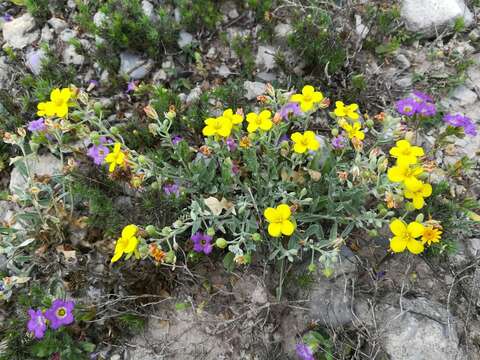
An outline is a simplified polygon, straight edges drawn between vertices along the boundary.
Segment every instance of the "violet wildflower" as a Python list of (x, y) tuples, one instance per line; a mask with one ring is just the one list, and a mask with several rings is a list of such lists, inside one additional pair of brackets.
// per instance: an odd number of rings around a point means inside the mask
[(298, 103), (288, 103), (281, 107), (281, 108), (279, 112), (280, 113), (280, 117), (284, 120), (288, 120), (288, 119), (290, 115), (297, 116), (302, 114), (302, 112)]
[(312, 351), (309, 346), (303, 343), (300, 343), (296, 345), (296, 353), (299, 358), (303, 360), (314, 360), (313, 352)]
[(341, 149), (345, 147), (346, 143), (346, 138), (341, 135), (338, 136), (332, 139), (332, 147), (335, 149)]
[(92, 79), (92, 80), (89, 81), (89, 84), (86, 90), (88, 92), (92, 90), (96, 87), (98, 87), (99, 83), (97, 80)]
[(5, 22), (9, 22), (13, 20), (13, 16), (11, 14), (7, 13), (6, 13), (2, 16)]
[(137, 88), (136, 81), (133, 80), (129, 82), (128, 81), (126, 93), (129, 93), (135, 91)]
[(278, 141), (278, 144), (276, 145), (279, 145), (283, 143), (283, 142), (287, 142), (287, 144), (290, 140), (288, 136), (289, 135), (284, 134), (286, 135), (282, 135)]
[(423, 103), (418, 103), (417, 109), (416, 110), (417, 114), (423, 117), (427, 117), (434, 116), (436, 113), (436, 108), (434, 104), (433, 103), (425, 102), (421, 102)]
[(44, 119), (42, 118), (37, 119), (39, 120), (34, 120), (29, 122), (28, 124), (28, 128), (27, 129), (32, 132), (42, 132), (47, 130), (47, 128), (44, 122)]
[(73, 311), (75, 305), (74, 301), (69, 300), (65, 301), (60, 299), (53, 300), (52, 306), (45, 312), (45, 317), (49, 320), (51, 328), (55, 330), (59, 328), (64, 325), (68, 325), (74, 322), (74, 318)]
[(412, 93), (420, 100), (422, 100), (419, 102), (428, 102), (432, 103), (434, 102), (432, 97), (429, 95), (425, 93), (416, 90)]
[(94, 144), (87, 150), (87, 155), (93, 160), (96, 165), (99, 165), (103, 164), (105, 158), (110, 152), (110, 151), (107, 146), (103, 145), (108, 142), (106, 138), (107, 137), (100, 137), (98, 146)]
[(395, 105), (397, 112), (403, 115), (409, 116), (413, 116), (416, 112), (419, 104), (413, 99), (411, 98), (406, 98), (398, 101), (397, 101)]
[(230, 152), (236, 151), (237, 145), (235, 141), (235, 140), (229, 137), (229, 138), (226, 139), (226, 144)]
[(468, 117), (458, 114), (452, 115), (454, 114), (448, 114), (443, 117), (444, 122), (454, 127), (461, 127), (464, 129), (464, 133), (469, 135), (471, 136), (475, 136), (477, 135), (477, 131), (475, 126), (472, 120)]
[(172, 183), (174, 184), (165, 184), (163, 188), (165, 194), (168, 195), (175, 195), (177, 198), (180, 194), (180, 188), (178, 184), (176, 183)]
[(183, 137), (179, 135), (175, 135), (172, 139), (172, 143), (173, 145), (177, 145), (179, 142), (183, 140)]
[(240, 168), (238, 164), (234, 163), (232, 165), (232, 171), (233, 175), (238, 175), (240, 172)]
[(213, 249), (213, 245), (211, 244), (212, 240), (212, 237), (203, 233), (198, 231), (193, 236), (192, 234), (191, 240), (192, 240), (194, 244), (193, 249), (194, 251), (200, 253), (202, 252), (207, 255), (211, 253)]
[(35, 338), (40, 339), (44, 337), (45, 332), (47, 328), (46, 322), (46, 318), (43, 314), (42, 310), (38, 309), (38, 310), (29, 309), (28, 312), (30, 318), (27, 324), (27, 327), (28, 331), (32, 332), (35, 337)]

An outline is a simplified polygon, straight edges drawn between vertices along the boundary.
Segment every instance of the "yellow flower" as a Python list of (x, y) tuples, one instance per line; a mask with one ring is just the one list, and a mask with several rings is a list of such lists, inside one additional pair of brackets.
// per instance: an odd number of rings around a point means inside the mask
[(304, 134), (296, 132), (291, 135), (291, 138), (294, 143), (294, 147), (293, 148), (296, 153), (304, 153), (308, 150), (314, 151), (319, 150), (320, 144), (316, 138), (314, 131), (305, 131)]
[(239, 142), (239, 146), (243, 148), (248, 148), (252, 145), (251, 142), (251, 141), (248, 136), (245, 136), (241, 138)]
[(264, 110), (258, 114), (252, 112), (248, 114), (247, 115), (246, 119), (248, 123), (247, 130), (250, 134), (254, 132), (259, 128), (262, 130), (266, 131), (270, 130), (273, 124), (271, 117), (272, 116), (271, 112), (267, 110)]
[(232, 128), (232, 122), (227, 118), (222, 116), (215, 118), (209, 118), (204, 121), (206, 125), (203, 129), (203, 135), (207, 136), (211, 136), (218, 135), (222, 137), (226, 137), (230, 136)]
[(233, 113), (233, 110), (231, 109), (226, 109), (223, 113), (223, 117), (229, 120), (232, 124), (233, 125), (241, 124), (243, 121), (243, 116), (237, 113)]
[(416, 146), (412, 146), (408, 140), (400, 140), (396, 142), (396, 147), (390, 148), (390, 154), (395, 158), (397, 158), (398, 163), (406, 165), (413, 164), (417, 164), (417, 157), (420, 157), (424, 155), (424, 151), (422, 147)]
[(346, 105), (341, 101), (336, 101), (335, 105), (336, 105), (334, 112), (337, 117), (346, 117), (352, 120), (357, 120), (359, 119), (359, 115), (357, 111), (359, 107), (358, 108), (358, 104), (352, 103), (354, 104)]
[(394, 236), (394, 237), (390, 239), (390, 246), (392, 251), (397, 253), (402, 252), (407, 248), (411, 253), (416, 254), (423, 252), (424, 246), (421, 241), (415, 239), (422, 235), (424, 231), (424, 226), (417, 222), (412, 222), (407, 225), (404, 221), (398, 219), (394, 219), (390, 224), (390, 229)]
[(59, 88), (55, 88), (51, 93), (49, 102), (42, 102), (37, 105), (37, 115), (42, 116), (52, 116), (65, 117), (68, 113), (69, 102), (72, 95), (72, 91), (68, 88), (64, 88), (60, 90)]
[(295, 229), (295, 225), (290, 221), (291, 211), (289, 206), (285, 204), (281, 204), (275, 208), (268, 207), (264, 212), (265, 219), (270, 223), (268, 227), (268, 233), (273, 237), (279, 237), (283, 234), (284, 235), (289, 236), (293, 233)]
[(292, 102), (299, 103), (302, 111), (306, 112), (312, 109), (315, 103), (321, 102), (325, 98), (321, 92), (316, 92), (313, 86), (309, 85), (305, 85), (302, 90), (302, 94), (295, 94), (291, 96), (290, 101)]
[(136, 235), (138, 231), (138, 226), (131, 224), (124, 227), (122, 231), (121, 237), (117, 240), (115, 248), (114, 255), (111, 260), (111, 264), (119, 260), (123, 254), (130, 254), (136, 251), (139, 241)]
[(106, 156), (104, 161), (110, 164), (109, 167), (109, 172), (114, 172), (115, 169), (117, 165), (124, 165), (125, 161), (125, 155), (121, 150), (121, 144), (117, 142), (117, 143), (114, 144), (114, 147), (113, 151)]
[(351, 139), (355, 138), (359, 140), (363, 140), (365, 138), (365, 134), (361, 131), (361, 125), (359, 122), (355, 122), (352, 126), (346, 122), (342, 123), (342, 128), (346, 131), (349, 138)]
[(428, 243), (426, 244), (430, 245), (433, 243), (437, 243), (440, 241), (442, 232), (440, 229), (435, 228), (431, 226), (427, 226), (429, 227), (425, 227), (422, 236), (422, 242), (423, 244)]
[(419, 180), (415, 178), (410, 178), (404, 181), (405, 189), (404, 194), (405, 198), (412, 200), (413, 205), (415, 209), (421, 209), (424, 205), (424, 198), (429, 197), (432, 193), (432, 186)]
[(400, 163), (392, 167), (388, 170), (387, 175), (388, 179), (393, 182), (403, 182), (409, 179), (414, 179), (423, 173), (423, 168), (420, 166), (411, 166), (407, 164)]

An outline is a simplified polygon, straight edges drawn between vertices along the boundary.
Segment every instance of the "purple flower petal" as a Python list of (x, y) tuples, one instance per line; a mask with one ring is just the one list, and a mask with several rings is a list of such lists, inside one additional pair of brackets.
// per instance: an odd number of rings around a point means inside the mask
[(409, 116), (413, 116), (417, 111), (419, 105), (414, 99), (410, 98), (406, 98), (400, 100), (396, 102), (395, 106), (397, 111), (398, 112), (403, 115)]

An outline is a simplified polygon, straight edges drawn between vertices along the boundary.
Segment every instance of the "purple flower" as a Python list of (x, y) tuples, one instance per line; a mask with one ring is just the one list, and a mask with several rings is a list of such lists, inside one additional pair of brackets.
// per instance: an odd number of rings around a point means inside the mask
[(68, 325), (74, 322), (74, 318), (73, 311), (75, 305), (74, 301), (69, 300), (65, 301), (64, 300), (56, 299), (52, 304), (52, 305), (45, 313), (45, 317), (49, 320), (51, 328), (55, 330), (59, 328), (64, 325)]
[(9, 22), (13, 20), (13, 16), (7, 13), (6, 12), (3, 16), (3, 18), (5, 22)]
[(106, 138), (107, 137), (102, 137), (99, 139), (99, 143), (98, 145), (92, 144), (92, 146), (88, 148), (87, 154), (94, 162), (97, 166), (103, 164), (105, 157), (108, 155), (110, 151), (107, 146), (103, 145), (108, 142)]
[(346, 138), (341, 135), (338, 136), (332, 139), (332, 147), (335, 149), (341, 149), (345, 147), (346, 143)]
[(468, 117), (458, 114), (452, 115), (454, 114), (448, 114), (443, 117), (444, 122), (454, 127), (463, 127), (464, 131), (464, 133), (469, 135), (471, 136), (475, 136), (477, 135), (477, 131), (475, 126), (472, 120)]
[(137, 88), (136, 81), (133, 80), (129, 82), (128, 81), (126, 93), (129, 93), (135, 91)]
[(232, 171), (233, 175), (238, 175), (240, 172), (240, 168), (238, 164), (234, 163), (232, 165)]
[(303, 360), (314, 360), (313, 352), (312, 351), (308, 345), (301, 343), (300, 343), (296, 345), (296, 353), (299, 358)]
[(432, 103), (434, 102), (432, 97), (429, 95), (425, 93), (416, 90), (412, 93), (420, 100), (422, 100), (419, 102), (428, 102)]
[(179, 135), (175, 135), (172, 139), (172, 143), (173, 145), (177, 145), (179, 142), (183, 140), (183, 137)]
[(285, 134), (286, 135), (282, 135), (278, 141), (278, 144), (276, 145), (279, 145), (283, 143), (284, 142), (289, 142), (289, 137)]
[(48, 130), (45, 124), (43, 118), (39, 118), (41, 119), (30, 121), (28, 124), (28, 130), (32, 132), (40, 132)]
[(87, 88), (87, 91), (91, 91), (92, 90), (99, 85), (99, 82), (97, 80), (93, 79), (89, 81), (89, 84)]
[(235, 140), (229, 137), (229, 138), (226, 139), (226, 144), (230, 152), (236, 151), (237, 145), (235, 141)]
[(434, 116), (436, 113), (436, 108), (434, 104), (433, 103), (425, 102), (421, 102), (423, 103), (418, 103), (417, 109), (416, 110), (417, 114), (423, 117), (427, 117)]
[(419, 104), (413, 99), (411, 98), (406, 98), (398, 101), (397, 101), (395, 105), (397, 112), (403, 115), (409, 116), (413, 116), (416, 112)]
[(213, 245), (211, 244), (212, 238), (212, 237), (205, 234), (201, 232), (196, 232), (191, 238), (194, 244), (193, 249), (196, 253), (197, 252), (201, 253), (202, 252), (207, 255), (211, 253), (213, 249)]
[(27, 329), (34, 334), (35, 338), (40, 339), (44, 337), (45, 332), (47, 328), (46, 321), (47, 320), (40, 309), (36, 310), (30, 309), (28, 311), (30, 318), (27, 324)]
[(279, 112), (282, 119), (287, 121), (291, 113), (293, 116), (297, 116), (302, 114), (300, 107), (298, 103), (288, 103), (281, 107), (281, 108)]
[(180, 188), (178, 184), (176, 183), (172, 183), (174, 184), (165, 184), (163, 188), (164, 192), (166, 195), (170, 195), (174, 194), (177, 198), (180, 194)]

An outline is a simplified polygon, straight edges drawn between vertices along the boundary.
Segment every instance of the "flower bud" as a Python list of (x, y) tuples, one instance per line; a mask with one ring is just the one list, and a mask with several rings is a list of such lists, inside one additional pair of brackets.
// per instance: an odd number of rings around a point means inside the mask
[(92, 132), (91, 132), (89, 136), (92, 143), (97, 144), (98, 144), (100, 136), (98, 132), (94, 131)]
[(309, 268), (307, 268), (310, 273), (312, 273), (316, 271), (317, 269), (317, 265), (316, 265), (312, 263), (307, 267)]
[(227, 247), (228, 245), (227, 241), (223, 238), (218, 238), (215, 243), (215, 244), (218, 248), (223, 249)]
[(166, 236), (170, 235), (173, 231), (170, 227), (167, 226), (163, 228), (162, 229), (161, 231), (162, 235)]
[(29, 141), (29, 145), (32, 152), (35, 153), (37, 152), (40, 146), (39, 144), (33, 141)]
[(334, 273), (334, 269), (329, 267), (322, 270), (324, 271), (322, 271), (323, 275), (327, 278), (330, 278), (333, 274)]
[(171, 251), (167, 252), (165, 257), (164, 260), (165, 263), (172, 264), (174, 263), (176, 259), (175, 252), (173, 250), (169, 250)]
[(215, 234), (215, 230), (212, 228), (208, 228), (206, 233), (207, 233), (208, 236), (214, 236)]
[(420, 214), (418, 214), (415, 220), (417, 222), (422, 223), (424, 220), (424, 216), (421, 212)]
[(368, 230), (368, 235), (371, 237), (377, 237), (379, 235), (377, 230), (375, 229), (370, 229), (372, 230)]
[(102, 110), (102, 103), (98, 101), (94, 103), (93, 108), (96, 113), (100, 113)]
[(336, 136), (335, 137), (339, 135), (339, 131), (338, 128), (333, 128), (331, 131), (332, 136)]
[(262, 236), (258, 233), (254, 233), (253, 235), (252, 233), (252, 238), (253, 240), (258, 242), (262, 240), (261, 237)]
[(138, 159), (139, 164), (144, 165), (145, 165), (147, 161), (146, 162), (146, 157), (144, 155), (140, 155), (139, 154)]
[(150, 186), (152, 190), (159, 190), (160, 188), (160, 186), (158, 182), (156, 181), (154, 181)]
[(146, 231), (148, 235), (154, 237), (152, 236), (158, 235), (158, 232), (155, 226), (151, 225), (149, 225), (145, 228), (145, 232)]
[(110, 132), (114, 135), (119, 135), (119, 131), (118, 127), (114, 126), (113, 125), (110, 129)]
[(173, 227), (177, 229), (183, 226), (183, 221), (180, 220), (176, 220), (172, 225)]

